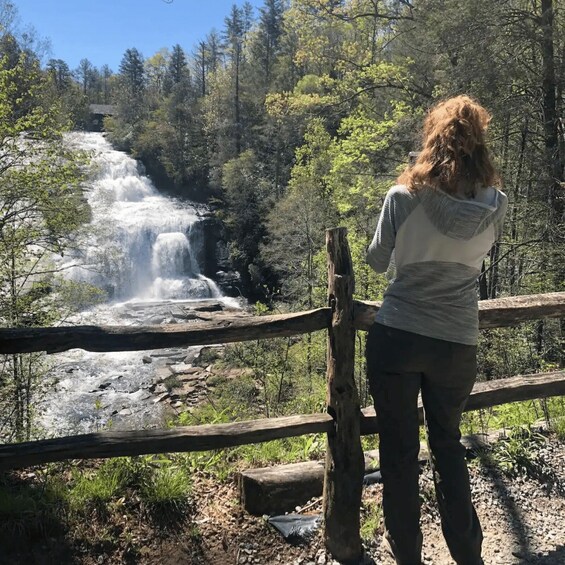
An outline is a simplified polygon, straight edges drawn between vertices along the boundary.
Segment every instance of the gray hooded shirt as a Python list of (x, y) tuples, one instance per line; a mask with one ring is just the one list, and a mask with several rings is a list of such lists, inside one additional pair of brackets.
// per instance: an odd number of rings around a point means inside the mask
[(411, 192), (401, 184), (390, 189), (386, 196), (373, 240), (367, 251), (367, 261), (377, 273), (392, 272), (394, 277), (385, 294), (383, 303), (375, 320), (384, 325), (439, 339), (472, 345), (478, 342), (478, 301), (476, 283), (484, 258), (500, 235), (507, 206), (507, 195), (492, 187), (481, 189), (473, 199), (456, 198), (442, 191), (426, 188)]

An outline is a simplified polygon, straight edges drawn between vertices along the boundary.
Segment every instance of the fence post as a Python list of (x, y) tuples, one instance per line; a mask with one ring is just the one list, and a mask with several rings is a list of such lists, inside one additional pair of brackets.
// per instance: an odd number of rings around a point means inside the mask
[(344, 227), (326, 230), (326, 243), (328, 255), (328, 298), (332, 313), (332, 322), (329, 330), (327, 360), (327, 409), (334, 421), (333, 429), (327, 434), (327, 444), (324, 489), (324, 516), (325, 524), (324, 537), (326, 548), (338, 561), (355, 562), (361, 559), (363, 553), (360, 535), (360, 510), (364, 464), (360, 435), (360, 404), (354, 378), (355, 332), (353, 325), (353, 305), (354, 277), (351, 257)]

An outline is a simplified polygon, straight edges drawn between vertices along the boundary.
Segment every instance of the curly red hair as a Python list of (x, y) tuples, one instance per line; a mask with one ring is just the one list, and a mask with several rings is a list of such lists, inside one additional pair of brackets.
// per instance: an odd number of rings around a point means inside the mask
[(453, 194), (464, 190), (473, 194), (478, 187), (500, 185), (500, 178), (490, 158), (485, 142), (485, 133), (491, 118), (489, 112), (477, 102), (468, 96), (461, 95), (440, 102), (430, 109), (424, 123), (422, 149), (413, 165), (409, 165), (399, 177), (397, 183), (406, 185), (412, 191), (424, 186), (429, 186)]

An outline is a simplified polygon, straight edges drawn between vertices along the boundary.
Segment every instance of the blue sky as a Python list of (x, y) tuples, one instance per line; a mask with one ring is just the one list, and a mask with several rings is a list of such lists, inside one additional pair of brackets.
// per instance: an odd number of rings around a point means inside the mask
[[(64, 59), (72, 70), (76, 68), (81, 58), (88, 58), (97, 68), (107, 63), (115, 72), (126, 49), (136, 47), (145, 57), (149, 57), (163, 47), (171, 48), (177, 42), (188, 52), (214, 28), (221, 32), (224, 18), (228, 15), (233, 4), (242, 5), (244, 0), (50, 0), (13, 0), (18, 10), (21, 27), (33, 26), (41, 38), (50, 40), (51, 50), (47, 57)], [(249, 0), (256, 8), (263, 5), (263, 0)]]

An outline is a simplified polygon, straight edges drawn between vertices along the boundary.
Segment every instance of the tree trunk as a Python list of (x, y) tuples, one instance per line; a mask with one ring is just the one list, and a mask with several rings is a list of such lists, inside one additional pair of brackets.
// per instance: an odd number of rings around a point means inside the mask
[(237, 157), (241, 152), (241, 148), (240, 107), (240, 67), (241, 47), (239, 42), (236, 49), (235, 64), (235, 81), (234, 104), (235, 134), (235, 151)]
[(558, 134), (557, 107), (557, 82), (555, 72), (554, 41), (554, 21), (553, 0), (542, 0), (541, 4), (542, 10), (541, 18), (542, 36), (542, 86), (543, 98), (544, 142), (546, 150), (547, 166), (549, 179), (548, 194), (548, 201), (550, 205), (550, 212), (554, 220), (559, 221), (563, 213), (563, 199), (560, 195), (563, 176), (562, 165), (560, 161)]

